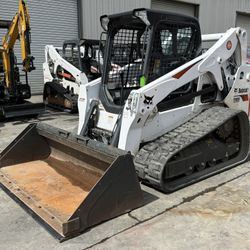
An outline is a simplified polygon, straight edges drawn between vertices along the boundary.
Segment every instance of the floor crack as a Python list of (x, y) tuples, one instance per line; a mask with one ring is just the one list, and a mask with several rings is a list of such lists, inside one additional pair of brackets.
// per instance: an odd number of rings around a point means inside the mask
[(143, 222), (137, 218), (137, 217), (132, 215), (130, 211), (128, 214), (129, 217), (135, 220), (140, 223), (141, 222)]
[(132, 228), (141, 224), (149, 221), (165, 213), (182, 205), (186, 203), (190, 202), (199, 197), (206, 194), (214, 191), (218, 188), (239, 178), (245, 176), (250, 173), (250, 171), (248, 171), (240, 175), (229, 180), (219, 184), (216, 186), (208, 188), (192, 196), (183, 198), (183, 200), (179, 203), (170, 207), (159, 213), (151, 217), (144, 220), (140, 220), (136, 217), (130, 214), (132, 213), (130, 211), (127, 215), (137, 221), (137, 223), (114, 234), (110, 236), (105, 238), (98, 242), (88, 247), (83, 249), (84, 250), (86, 250), (103, 243), (104, 242), (112, 238), (113, 237), (118, 235)]
[(248, 171), (244, 173), (227, 181), (221, 183), (216, 186), (207, 188), (204, 190), (194, 195), (189, 197), (183, 198), (183, 200), (182, 204), (187, 202), (191, 202), (192, 201), (198, 197), (211, 192), (216, 191), (216, 189), (222, 186), (244, 176), (250, 173), (250, 171)]

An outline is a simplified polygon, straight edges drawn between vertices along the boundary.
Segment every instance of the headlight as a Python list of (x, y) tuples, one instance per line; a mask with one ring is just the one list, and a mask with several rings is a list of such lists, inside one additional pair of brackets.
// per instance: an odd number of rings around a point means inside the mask
[(139, 10), (135, 10), (133, 14), (135, 14), (133, 15), (139, 18), (148, 26), (150, 25), (150, 23), (148, 19), (146, 10), (144, 9), (137, 9)]
[(100, 20), (102, 28), (106, 31), (108, 30), (108, 27), (109, 19), (107, 15), (104, 15), (100, 17)]
[(135, 93), (136, 94), (131, 93), (128, 98), (127, 101), (127, 107), (126, 109), (131, 111), (131, 113), (136, 113), (137, 107), (139, 96), (139, 94)]
[(132, 104), (131, 107), (131, 111), (135, 113), (137, 109), (138, 100), (139, 98), (139, 94), (135, 93), (133, 96)]
[(127, 100), (127, 109), (130, 110), (131, 110), (132, 99), (132, 95), (130, 94)]

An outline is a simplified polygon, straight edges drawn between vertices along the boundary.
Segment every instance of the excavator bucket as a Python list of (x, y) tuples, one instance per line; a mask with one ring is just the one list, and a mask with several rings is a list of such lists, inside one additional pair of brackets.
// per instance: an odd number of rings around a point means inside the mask
[(82, 232), (89, 227), (127, 212), (142, 205), (142, 193), (139, 182), (136, 175), (132, 157), (129, 153), (86, 138), (77, 136), (65, 131), (43, 124), (31, 124), (0, 154), (0, 180), (1, 186), (10, 196), (24, 207), (32, 216), (36, 218), (55, 236), (61, 240), (74, 236)]
[(25, 102), (21, 104), (4, 105), (0, 105), (0, 121), (11, 118), (23, 117), (32, 116), (36, 116), (45, 112), (45, 107), (44, 103), (35, 103)]

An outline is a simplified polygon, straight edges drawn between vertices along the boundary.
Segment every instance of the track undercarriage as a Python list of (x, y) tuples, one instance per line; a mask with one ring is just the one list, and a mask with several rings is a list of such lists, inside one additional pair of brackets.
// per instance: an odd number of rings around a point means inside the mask
[(77, 103), (78, 95), (72, 93), (59, 84), (54, 82), (48, 82), (45, 84), (43, 98), (46, 105), (55, 109), (63, 111), (67, 111), (71, 113), (74, 113), (78, 111)]
[(184, 124), (153, 141), (143, 146), (139, 151), (134, 160), (137, 173), (142, 182), (165, 192), (171, 192), (213, 175), (226, 170), (244, 161), (248, 154), (249, 128), (249, 124), (247, 116), (244, 112), (234, 110), (222, 107), (214, 107), (204, 111)]

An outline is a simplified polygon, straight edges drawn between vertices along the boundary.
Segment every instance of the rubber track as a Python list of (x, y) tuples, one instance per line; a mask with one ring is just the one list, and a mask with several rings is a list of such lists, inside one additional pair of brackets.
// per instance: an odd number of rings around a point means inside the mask
[(134, 161), (137, 173), (139, 178), (162, 190), (164, 190), (162, 181), (162, 177), (164, 172), (164, 168), (171, 157), (191, 144), (213, 131), (229, 119), (233, 117), (242, 111), (233, 110), (225, 107), (216, 106), (204, 111), (182, 125), (151, 142), (142, 147), (139, 151), (135, 157)]

